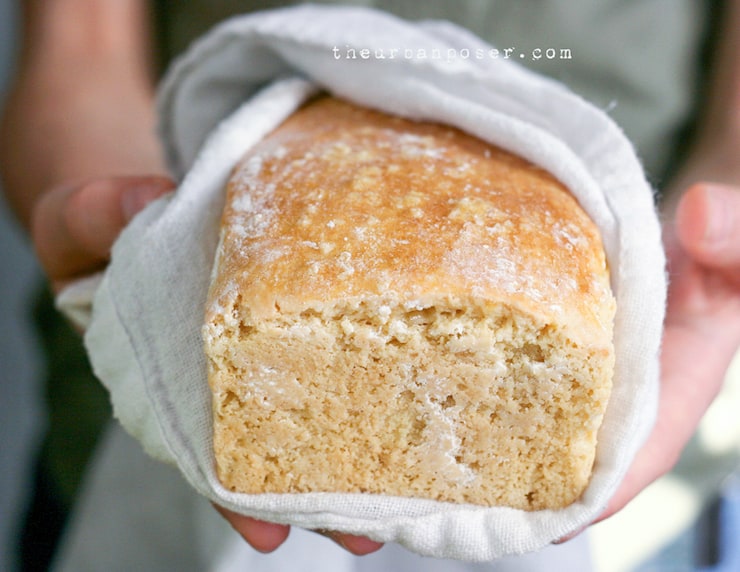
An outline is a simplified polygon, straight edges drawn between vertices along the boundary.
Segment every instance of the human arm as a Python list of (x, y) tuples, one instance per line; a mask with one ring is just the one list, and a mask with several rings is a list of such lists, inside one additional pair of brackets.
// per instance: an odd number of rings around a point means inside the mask
[[(0, 164), (5, 196), (23, 226), (29, 231), (37, 254), (55, 291), (61, 290), (70, 280), (106, 265), (113, 242), (134, 214), (149, 202), (174, 188), (171, 180), (167, 177), (160, 146), (155, 135), (154, 90), (150, 43), (148, 4), (145, 0), (27, 0), (23, 5), (23, 45), (17, 73), (4, 110), (0, 132)], [(265, 552), (277, 548), (289, 533), (286, 526), (264, 523), (220, 509), (221, 513), (250, 544)], [(327, 533), (357, 555), (379, 546), (363, 539)]]
[[(142, 0), (103, 2), (96, 0), (29, 0), (23, 4), (23, 40), (17, 71), (6, 102), (0, 130), (0, 162), (5, 195), (21, 224), (30, 232), (40, 260), (54, 288), (59, 290), (68, 280), (105, 264), (114, 234), (142, 204), (170, 188), (154, 131), (152, 74), (147, 54), (146, 3)], [(129, 186), (126, 176), (136, 176), (131, 182), (138, 190), (124, 192)], [(115, 185), (107, 178), (117, 176)]]
[(668, 187), (663, 212), (665, 241), (669, 266), (669, 292), (661, 359), (661, 393), (656, 426), (635, 460), (620, 488), (599, 520), (612, 516), (653, 481), (671, 469), (694, 432), (706, 410), (721, 389), (727, 368), (740, 343), (740, 56), (740, 0), (733, 0), (727, 4), (706, 106), (694, 143), (683, 167)]
[(59, 184), (115, 175), (166, 174), (159, 146), (154, 135), (153, 87), (151, 66), (148, 55), (148, 20), (145, 0), (110, 2), (95, 0), (27, 0), (23, 5), (23, 38), (17, 72), (7, 100), (2, 123), (2, 171), (5, 194), (22, 224), (30, 229), (33, 210), (40, 197)]

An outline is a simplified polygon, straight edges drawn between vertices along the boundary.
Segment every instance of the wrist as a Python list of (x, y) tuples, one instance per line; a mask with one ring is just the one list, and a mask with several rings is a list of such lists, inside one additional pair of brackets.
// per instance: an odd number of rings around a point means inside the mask
[(150, 80), (152, 66), (149, 16), (146, 0), (27, 0), (25, 7), (25, 27), (21, 70), (48, 69), (71, 70), (70, 75), (78, 68), (93, 68), (114, 67)]
[(34, 205), (40, 196), (60, 183), (105, 176), (164, 172), (160, 146), (156, 137), (152, 85), (118, 69), (80, 65), (78, 73), (75, 63), (63, 69), (46, 66), (33, 67), (18, 77), (6, 101), (0, 123), (0, 175), (6, 197), (22, 225), (28, 226)]

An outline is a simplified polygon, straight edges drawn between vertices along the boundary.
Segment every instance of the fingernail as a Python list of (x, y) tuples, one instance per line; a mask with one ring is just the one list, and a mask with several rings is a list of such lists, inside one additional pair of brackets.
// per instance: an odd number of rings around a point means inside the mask
[(133, 186), (123, 193), (121, 200), (122, 211), (126, 222), (130, 221), (151, 202), (162, 195), (165, 188), (162, 184), (153, 183)]
[(707, 205), (707, 220), (704, 235), (704, 241), (713, 245), (717, 245), (722, 243), (730, 237), (733, 229), (732, 212), (724, 191), (716, 187), (708, 186), (706, 191)]

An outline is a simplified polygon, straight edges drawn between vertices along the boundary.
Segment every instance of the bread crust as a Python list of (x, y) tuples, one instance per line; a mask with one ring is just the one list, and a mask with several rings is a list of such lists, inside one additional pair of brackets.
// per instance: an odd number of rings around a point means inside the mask
[(610, 391), (613, 366), (612, 324), (615, 306), (599, 231), (565, 187), (547, 172), (514, 155), (445, 125), (413, 122), (325, 96), (307, 104), (246, 155), (230, 178), (204, 328), (214, 406), (215, 456), (223, 485), (240, 492), (369, 492), (530, 509), (562, 507), (574, 501), (586, 486), (593, 462), (597, 433)]

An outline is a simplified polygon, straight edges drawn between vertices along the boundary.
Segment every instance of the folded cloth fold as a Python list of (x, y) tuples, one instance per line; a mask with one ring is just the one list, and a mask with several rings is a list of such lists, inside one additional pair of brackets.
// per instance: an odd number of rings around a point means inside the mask
[[(180, 180), (177, 192), (154, 203), (132, 221), (113, 247), (111, 264), (97, 284), (89, 280), (64, 291), (57, 302), (80, 321), (91, 315), (85, 341), (95, 372), (110, 391), (116, 416), (152, 455), (175, 464), (196, 490), (218, 504), (254, 517), (306, 527), (340, 530), (386, 542), (395, 541), (421, 554), (480, 562), (535, 550), (591, 522), (606, 505), (655, 419), (658, 388), (658, 358), (666, 291), (664, 257), (652, 194), (630, 143), (607, 115), (553, 81), (533, 73), (504, 58), (494, 58), (490, 46), (466, 31), (446, 22), (410, 23), (368, 8), (305, 6), (253, 14), (225, 22), (194, 44), (169, 70), (158, 92), (160, 132), (173, 173)], [(224, 186), (232, 167), (243, 154), (319, 89), (387, 113), (450, 124), (521, 156), (551, 172), (569, 188), (602, 232), (618, 308), (615, 324), (616, 366), (614, 388), (602, 427), (592, 479), (581, 500), (562, 510), (528, 512), (378, 495), (320, 493), (243, 495), (224, 490), (215, 475), (212, 447), (211, 404), (201, 332), (205, 300), (217, 241)]]

